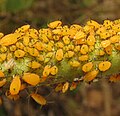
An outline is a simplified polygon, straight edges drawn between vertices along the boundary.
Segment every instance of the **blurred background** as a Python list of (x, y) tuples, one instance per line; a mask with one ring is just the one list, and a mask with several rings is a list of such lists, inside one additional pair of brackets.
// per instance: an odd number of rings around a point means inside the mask
[[(3, 104), (0, 107), (0, 116), (120, 116), (120, 83), (109, 83), (104, 79), (97, 82), (90, 84), (80, 83), (76, 90), (72, 91), (69, 91), (64, 94), (55, 92), (50, 88), (44, 87), (39, 89), (40, 94), (46, 96), (44, 97), (48, 100), (48, 104), (46, 106), (42, 107), (33, 101), (29, 96), (25, 90), (21, 94), (22, 99), (14, 102), (9, 100), (4, 96), (2, 96), (3, 100)], [(75, 23), (82, 25), (86, 24), (86, 21), (91, 19), (95, 20), (100, 23), (101, 23), (106, 19), (114, 20), (120, 18), (120, 0), (0, 0), (0, 32), (7, 34), (13, 32), (17, 28), (23, 25), (28, 24), (37, 29), (45, 27), (50, 22), (56, 20), (61, 20), (65, 24), (69, 25)]]

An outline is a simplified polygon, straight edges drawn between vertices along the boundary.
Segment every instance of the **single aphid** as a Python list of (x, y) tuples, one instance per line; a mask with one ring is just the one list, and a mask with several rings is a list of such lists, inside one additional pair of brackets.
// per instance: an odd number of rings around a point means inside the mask
[(63, 86), (63, 85), (64, 84), (60, 83), (55, 87), (55, 91), (58, 92), (62, 90)]
[(63, 85), (62, 89), (62, 93), (64, 93), (68, 90), (69, 86), (69, 83), (67, 82), (66, 81)]
[(103, 72), (108, 70), (111, 66), (112, 65), (111, 62), (107, 61), (103, 61), (101, 62), (100, 62), (98, 66), (100, 71), (104, 71)]
[(89, 72), (92, 68), (93, 67), (93, 63), (91, 62), (89, 62), (85, 64), (82, 66), (82, 71), (87, 72)]
[(14, 52), (16, 50), (16, 46), (15, 45), (11, 45), (13, 46), (9, 46), (11, 47), (9, 48), (11, 52)]
[(87, 54), (89, 50), (88, 45), (82, 45), (80, 51), (81, 54)]
[(38, 68), (42, 65), (40, 63), (36, 61), (33, 61), (28, 64), (29, 66), (30, 67), (34, 69)]
[(7, 46), (9, 46), (16, 43), (18, 40), (19, 34), (15, 33), (14, 34), (10, 34), (6, 35), (1, 39), (0, 40), (0, 45)]
[(81, 55), (79, 58), (80, 61), (87, 61), (89, 59), (89, 55)]
[(86, 41), (88, 45), (92, 46), (93, 45), (95, 44), (95, 39), (94, 35), (89, 35)]
[(72, 90), (76, 89), (78, 83), (76, 82), (72, 82), (72, 84), (70, 86), (70, 90)]
[(19, 49), (14, 52), (15, 57), (20, 58), (24, 57), (25, 56), (25, 52), (22, 50)]
[(64, 44), (68, 45), (70, 42), (70, 40), (68, 36), (65, 36), (61, 39), (63, 39)]
[(86, 74), (85, 75), (83, 78), (84, 81), (86, 82), (90, 82), (96, 78), (98, 73), (100, 72), (98, 70), (94, 70), (92, 71), (91, 71)]
[(50, 74), (55, 75), (58, 73), (58, 67), (56, 66), (54, 66), (50, 68)]
[(58, 49), (55, 56), (58, 61), (61, 61), (63, 58), (63, 50), (62, 49)]
[(62, 22), (58, 20), (59, 21), (55, 21), (48, 24), (48, 27), (53, 29), (62, 25)]
[(113, 51), (112, 45), (110, 45), (105, 48), (105, 52), (109, 55), (113, 54), (112, 53), (112, 49)]
[(46, 65), (44, 68), (43, 72), (43, 76), (46, 77), (48, 77), (50, 73), (50, 70), (51, 66), (50, 65)]
[(24, 73), (23, 77), (22, 78), (25, 82), (31, 85), (36, 86), (40, 81), (40, 79), (39, 75), (32, 73)]
[(92, 26), (96, 29), (98, 29), (100, 26), (100, 24), (93, 20), (89, 20), (91, 21), (87, 21), (87, 25)]
[(41, 105), (45, 105), (47, 103), (46, 99), (42, 96), (36, 93), (33, 93), (29, 95), (37, 102), (37, 103)]
[(101, 46), (104, 48), (105, 48), (111, 44), (110, 40), (105, 40), (101, 42)]
[(19, 93), (21, 85), (21, 81), (19, 76), (15, 76), (12, 81), (10, 85), (10, 91), (11, 95), (15, 95)]
[(71, 62), (70, 60), (70, 65), (74, 67), (79, 67), (80, 66), (80, 62), (76, 60), (72, 60)]

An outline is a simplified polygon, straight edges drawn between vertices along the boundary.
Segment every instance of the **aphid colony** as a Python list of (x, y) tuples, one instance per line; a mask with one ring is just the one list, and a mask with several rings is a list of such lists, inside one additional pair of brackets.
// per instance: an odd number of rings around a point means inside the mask
[[(81, 26), (77, 24), (70, 25), (70, 26), (66, 25), (62, 25), (62, 21), (55, 21), (48, 24), (48, 28), (45, 28), (37, 30), (33, 28), (30, 28), (30, 25), (25, 25), (17, 29), (13, 33), (6, 35), (0, 32), (0, 88), (9, 88), (5, 92), (6, 96), (11, 99), (15, 100), (19, 98), (19, 93), (23, 90), (29, 86), (40, 86), (42, 82), (42, 84), (47, 84), (51, 85), (52, 84), (56, 85), (55, 90), (56, 91), (66, 92), (70, 86), (70, 90), (75, 89), (80, 81), (90, 82), (97, 78), (103, 78), (111, 75), (110, 80), (114, 82), (119, 81), (119, 76), (118, 76), (120, 69), (120, 19), (115, 21), (105, 20), (103, 24), (100, 24), (92, 20), (88, 21), (85, 26)], [(45, 98), (40, 95), (36, 93), (31, 91), (30, 96), (38, 103), (42, 105), (46, 104)]]

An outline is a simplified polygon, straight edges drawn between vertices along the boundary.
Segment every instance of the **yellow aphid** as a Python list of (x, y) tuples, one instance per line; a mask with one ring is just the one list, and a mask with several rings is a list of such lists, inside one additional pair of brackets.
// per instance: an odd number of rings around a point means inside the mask
[(21, 27), (20, 26), (20, 30), (23, 32), (25, 32), (29, 30), (30, 26), (31, 25), (25, 25)]
[(110, 37), (111, 36), (109, 32), (104, 32), (100, 34), (101, 39), (106, 39)]
[(101, 26), (96, 32), (96, 34), (101, 35), (101, 34), (106, 32), (106, 28), (103, 26)]
[(87, 37), (86, 36), (86, 34), (84, 32), (80, 30), (81, 31), (79, 31), (75, 34), (74, 39), (77, 40), (83, 38)]
[(89, 45), (82, 45), (80, 51), (81, 54), (87, 54), (89, 49), (88, 46)]
[(5, 46), (1, 46), (0, 51), (2, 52), (6, 52), (7, 51), (7, 47)]
[(105, 48), (111, 44), (110, 40), (105, 40), (101, 42), (101, 46), (104, 48)]
[(87, 22), (87, 25), (92, 26), (96, 29), (98, 29), (100, 26), (100, 24), (95, 21), (91, 20)]
[(43, 73), (44, 78), (45, 77), (49, 76), (50, 72), (51, 65), (50, 67), (50, 65), (46, 65), (44, 68)]
[(95, 39), (94, 35), (89, 35), (86, 41), (88, 45), (94, 45), (95, 43)]
[(24, 46), (21, 42), (17, 42), (16, 45), (17, 48), (22, 49), (24, 48)]
[(107, 61), (102, 61), (104, 62), (100, 62), (98, 66), (100, 71), (107, 71), (111, 66), (111, 62)]
[(48, 24), (48, 27), (53, 29), (62, 25), (62, 22), (58, 20), (59, 21), (55, 21)]
[(61, 39), (63, 39), (64, 44), (66, 44), (66, 45), (70, 43), (70, 40), (68, 36), (65, 36)]
[(81, 44), (85, 44), (86, 42), (86, 38), (80, 38), (82, 39), (78, 39), (73, 42), (77, 45)]
[(120, 74), (117, 75), (116, 73), (115, 75), (111, 75), (109, 79), (110, 82), (116, 82), (120, 81)]
[(79, 46), (75, 46), (74, 50), (75, 52), (79, 52), (80, 50), (80, 46), (78, 45)]
[(12, 60), (13, 54), (12, 53), (8, 53), (7, 56), (7, 57), (8, 62), (11, 58)]
[(53, 35), (54, 34), (56, 34), (60, 35), (62, 30), (60, 29), (56, 29), (52, 30)]
[(74, 52), (72, 51), (67, 51), (66, 56), (68, 58), (70, 58), (74, 56)]
[(48, 52), (45, 57), (50, 58), (53, 56), (53, 52)]
[(113, 22), (109, 20), (104, 20), (104, 21), (103, 25), (108, 29), (112, 27), (113, 26)]
[(24, 57), (25, 53), (23, 50), (18, 49), (18, 51), (17, 49), (14, 53), (15, 57), (19, 58)]
[(24, 36), (23, 39), (23, 43), (26, 47), (28, 45), (30, 41), (30, 37), (28, 36)]
[(2, 70), (0, 70), (0, 77), (4, 77), (5, 76)]
[(38, 31), (35, 29), (29, 29), (28, 35), (32, 38), (34, 39), (38, 39)]
[(89, 48), (89, 52), (92, 52), (94, 50), (94, 46), (90, 45)]
[(110, 45), (105, 48), (105, 52), (110, 55), (112, 54), (112, 45)]
[(58, 41), (60, 38), (60, 36), (58, 35), (53, 35), (53, 39), (56, 41)]
[(70, 65), (74, 67), (79, 67), (80, 66), (80, 62), (79, 62), (75, 60), (71, 61), (70, 60)]
[(68, 50), (72, 50), (73, 51), (75, 46), (72, 44), (70, 44), (66, 47), (68, 47)]
[(73, 24), (70, 26), (70, 30), (71, 29), (79, 30), (82, 29), (82, 26), (81, 26), (77, 24)]
[(40, 34), (42, 35), (39, 35), (41, 40), (43, 40), (41, 41), (45, 43), (49, 42), (49, 39), (48, 38), (45, 34)]
[(38, 94), (34, 93), (30, 94), (30, 95), (37, 103), (41, 105), (45, 105), (47, 103), (46, 99), (42, 96)]
[(63, 26), (61, 35), (64, 36), (68, 36), (69, 34), (69, 28), (66, 24), (65, 26)]
[(16, 50), (16, 46), (15, 45), (11, 45), (13, 46), (10, 46), (10, 51), (12, 51), (12, 52)]
[(62, 89), (62, 93), (64, 93), (68, 90), (69, 86), (69, 83), (67, 81), (65, 84), (64, 82)]
[(120, 51), (120, 43), (116, 43), (115, 46), (116, 49)]
[(45, 50), (49, 51), (49, 52), (53, 50), (53, 47), (49, 44), (47, 44), (45, 48)]
[(82, 66), (82, 71), (87, 72), (89, 72), (92, 68), (93, 67), (93, 63), (91, 62), (89, 62), (85, 64)]
[(19, 37), (17, 33), (13, 33), (15, 34), (10, 34), (6, 35), (1, 39), (0, 40), (0, 45), (7, 46), (14, 44), (18, 41), (18, 37)]
[(94, 70), (92, 71), (91, 71), (86, 74), (85, 75), (83, 78), (83, 79), (85, 82), (89, 82), (95, 79), (96, 75), (97, 76), (99, 72), (98, 70)]
[(30, 67), (34, 69), (39, 68), (41, 65), (39, 62), (33, 61), (29, 63), (29, 67)]
[(77, 83), (76, 82), (72, 82), (71, 87), (70, 85), (70, 90), (72, 90), (76, 89), (77, 85)]
[(28, 45), (30, 46), (28, 47), (33, 47), (38, 40), (36, 39), (31, 39), (31, 40)]
[(40, 42), (38, 42), (33, 46), (40, 51), (43, 51), (44, 49), (44, 43)]
[(56, 66), (54, 66), (50, 68), (50, 74), (55, 75), (58, 73), (58, 67)]
[(111, 28), (117, 32), (120, 32), (120, 24), (116, 24), (118, 25), (115, 25)]
[(63, 86), (63, 85), (64, 84), (60, 83), (55, 87), (55, 91), (58, 92), (62, 90)]
[(48, 63), (49, 62), (51, 58), (47, 57), (44, 59), (44, 64)]
[(5, 79), (4, 79), (0, 81), (0, 87), (4, 86), (7, 80)]
[(1, 53), (3, 54), (0, 54), (0, 59), (1, 61), (5, 61), (7, 56), (5, 53)]
[(39, 75), (32, 73), (24, 73), (23, 77), (22, 78), (25, 82), (31, 85), (36, 86), (40, 81), (40, 79)]
[(12, 81), (10, 85), (10, 91), (11, 95), (15, 95), (19, 93), (21, 85), (20, 77), (19, 76), (15, 76)]
[(37, 59), (40, 61), (44, 61), (44, 56), (42, 55), (38, 55)]
[(0, 32), (0, 40), (4, 35), (4, 34)]
[(29, 48), (28, 51), (31, 56), (38, 56), (39, 55), (39, 51), (35, 48)]
[(103, 56), (105, 53), (103, 50), (99, 50), (98, 55)]
[(87, 61), (89, 57), (88, 55), (81, 55), (79, 58), (80, 61)]
[(55, 56), (58, 61), (61, 61), (63, 58), (63, 50), (62, 49), (58, 49)]
[(116, 35), (115, 35), (111, 37), (110, 36), (110, 41), (111, 43), (115, 43), (120, 41), (120, 36)]

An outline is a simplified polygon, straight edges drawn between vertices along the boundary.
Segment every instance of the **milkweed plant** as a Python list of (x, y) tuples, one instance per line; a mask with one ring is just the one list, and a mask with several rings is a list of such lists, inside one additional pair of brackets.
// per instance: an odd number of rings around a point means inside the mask
[[(93, 20), (90, 20), (83, 26), (77, 24), (67, 25), (63, 25), (61, 21), (59, 20), (52, 22), (47, 25), (47, 28), (43, 28), (38, 30), (34, 28), (30, 27), (30, 25), (25, 25), (17, 29), (12, 33), (5, 35), (2, 33), (0, 33), (0, 87), (2, 91), (2, 94), (4, 94), (10, 99), (15, 100), (19, 99), (19, 95), (21, 91), (26, 89), (29, 87), (39, 87), (42, 85), (50, 86), (55, 84), (54, 89), (56, 92), (60, 92), (65, 93), (68, 89), (72, 90), (76, 88), (79, 83), (83, 82), (90, 83), (97, 79), (105, 78), (111, 82), (115, 82), (120, 81), (120, 23), (120, 19), (112, 21), (110, 20), (104, 20), (103, 24), (100, 24)], [(47, 104), (46, 99), (42, 96), (34, 91), (31, 90), (29, 94), (38, 104), (43, 105)]]

